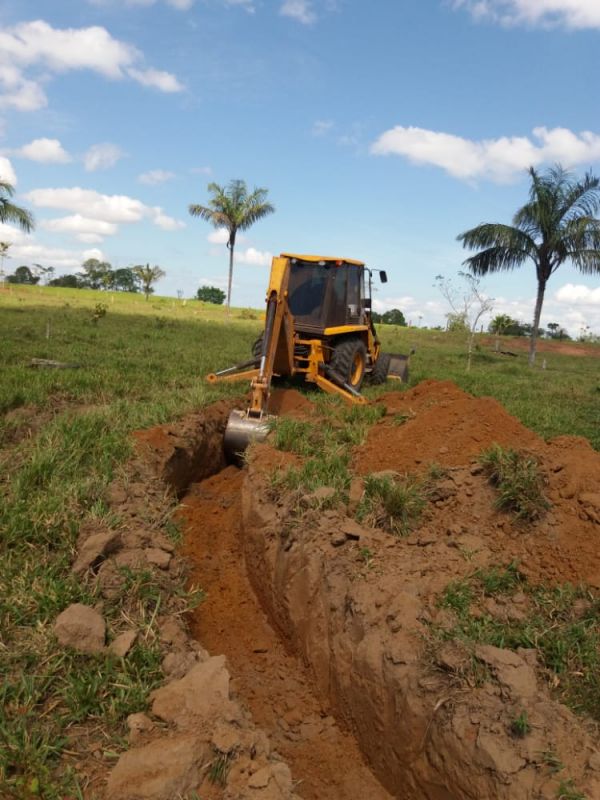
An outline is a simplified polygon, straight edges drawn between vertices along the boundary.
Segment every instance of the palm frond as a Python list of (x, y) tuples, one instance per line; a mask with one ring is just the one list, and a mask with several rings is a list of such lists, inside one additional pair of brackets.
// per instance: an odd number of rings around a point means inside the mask
[(253, 205), (246, 209), (243, 220), (239, 226), (241, 230), (245, 230), (251, 227), (254, 223), (275, 211), (275, 207), (270, 203), (266, 202)]
[(4, 198), (0, 198), (0, 223), (15, 223), (25, 232), (29, 232), (33, 229), (35, 224), (33, 216), (29, 211), (14, 204)]
[(569, 255), (572, 264), (581, 272), (585, 274), (600, 274), (600, 248), (595, 249), (580, 249), (575, 253)]
[(464, 247), (469, 249), (497, 247), (530, 253), (535, 251), (535, 241), (524, 231), (512, 226), (492, 223), (484, 223), (461, 234), (456, 238), (462, 243)]
[(0, 195), (3, 193), (10, 197), (14, 196), (14, 187), (8, 182), (0, 180)]
[(485, 249), (465, 260), (463, 263), (475, 275), (482, 276), (492, 272), (503, 271), (509, 271), (519, 267), (528, 259), (532, 257), (528, 251), (520, 251), (509, 248), (498, 246)]
[(596, 177), (589, 171), (581, 181), (574, 181), (564, 196), (562, 212), (562, 218), (566, 223), (580, 216), (594, 217), (600, 209), (600, 178)]

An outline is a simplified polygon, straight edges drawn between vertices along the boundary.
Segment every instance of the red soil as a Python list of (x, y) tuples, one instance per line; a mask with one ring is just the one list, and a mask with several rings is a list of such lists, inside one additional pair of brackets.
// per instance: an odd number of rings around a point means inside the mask
[(282, 415), (294, 417), (312, 415), (316, 409), (314, 405), (304, 394), (292, 389), (281, 389), (272, 390), (270, 397), (269, 404), (269, 412), (276, 415)]
[[(369, 433), (366, 443), (354, 452), (355, 470), (363, 474), (389, 469), (401, 472), (424, 472), (432, 462), (449, 467), (469, 466), (481, 452), (494, 443), (520, 450), (530, 451), (537, 457), (547, 483), (546, 495), (551, 504), (550, 511), (534, 524), (526, 527), (515, 524), (508, 515), (492, 511), (489, 496), (472, 485), (463, 486), (445, 513), (450, 515), (448, 521), (473, 531), (493, 526), (499, 555), (505, 560), (516, 558), (523, 561), (524, 570), (532, 581), (586, 583), (600, 587), (600, 462), (600, 456), (584, 438), (563, 436), (548, 443), (526, 428), (493, 399), (471, 397), (449, 382), (426, 381), (404, 393), (392, 393), (381, 397), (389, 412)], [(408, 417), (403, 423), (398, 414)]]
[(255, 723), (265, 730), (276, 748), (291, 767), (294, 778), (299, 781), (298, 791), (305, 800), (355, 800), (360, 797), (371, 800), (389, 800), (389, 795), (382, 789), (366, 767), (354, 738), (340, 730), (323, 703), (316, 698), (309, 674), (296, 657), (287, 653), (280, 638), (269, 624), (251, 587), (246, 571), (242, 549), (241, 516), (241, 487), (244, 474), (232, 466), (222, 472), (192, 487), (179, 511), (186, 530), (185, 554), (193, 564), (192, 581), (202, 586), (208, 596), (190, 618), (192, 634), (211, 652), (226, 654), (231, 667), (234, 688), (251, 710)]

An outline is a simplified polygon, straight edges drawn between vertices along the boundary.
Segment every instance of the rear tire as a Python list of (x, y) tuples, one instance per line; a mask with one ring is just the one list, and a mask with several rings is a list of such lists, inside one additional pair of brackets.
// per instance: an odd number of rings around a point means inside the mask
[(391, 355), (388, 353), (380, 353), (370, 375), (370, 381), (374, 384), (382, 384), (386, 382), (391, 362)]
[(365, 345), (362, 340), (355, 338), (351, 338), (342, 340), (334, 346), (330, 366), (333, 370), (344, 382), (349, 384), (355, 391), (359, 391), (365, 376), (367, 357), (367, 353)]

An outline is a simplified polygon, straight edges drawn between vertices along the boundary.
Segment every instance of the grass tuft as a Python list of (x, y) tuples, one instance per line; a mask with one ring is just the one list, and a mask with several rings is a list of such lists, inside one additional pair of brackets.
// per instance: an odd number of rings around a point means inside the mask
[(519, 520), (530, 522), (538, 518), (550, 507), (543, 493), (544, 480), (539, 470), (538, 462), (533, 457), (511, 449), (505, 449), (496, 444), (483, 453), (480, 460), (489, 479), (498, 492), (497, 507), (502, 510), (512, 512)]
[(526, 710), (522, 710), (520, 714), (511, 722), (510, 728), (511, 734), (517, 738), (525, 738), (531, 731), (531, 727)]
[(369, 475), (365, 479), (364, 494), (357, 510), (357, 516), (360, 521), (366, 520), (394, 535), (401, 536), (408, 534), (418, 521), (427, 503), (426, 489), (423, 483), (415, 477), (408, 475), (400, 480), (396, 480), (390, 476)]

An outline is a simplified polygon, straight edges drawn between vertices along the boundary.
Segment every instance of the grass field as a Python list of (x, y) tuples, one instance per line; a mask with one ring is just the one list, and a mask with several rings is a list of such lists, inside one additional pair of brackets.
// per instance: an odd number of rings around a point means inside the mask
[[(140, 705), (157, 679), (157, 652), (141, 646), (126, 675), (123, 666), (103, 657), (78, 657), (58, 652), (51, 630), (54, 618), (69, 602), (94, 602), (90, 589), (72, 577), (69, 568), (79, 527), (84, 519), (108, 519), (102, 497), (104, 488), (130, 451), (127, 435), (134, 429), (162, 422), (228, 394), (239, 394), (247, 387), (233, 384), (209, 385), (202, 378), (210, 371), (245, 359), (261, 326), (260, 313), (236, 309), (228, 319), (223, 309), (193, 301), (89, 291), (16, 286), (0, 292), (0, 334), (2, 345), (0, 376), (0, 528), (3, 542), (0, 564), (0, 796), (60, 798), (81, 796), (74, 775), (55, 773), (55, 765), (65, 742), (65, 732), (83, 711), (101, 719), (115, 738), (122, 734), (125, 715)], [(417, 348), (411, 364), (411, 384), (426, 378), (451, 379), (473, 394), (494, 396), (527, 425), (545, 437), (566, 434), (584, 435), (600, 450), (600, 348), (578, 345), (579, 356), (545, 352), (546, 369), (529, 370), (524, 351), (516, 359), (495, 354), (482, 337), (470, 373), (465, 373), (466, 349), (464, 339), (439, 332), (380, 326), (384, 348), (398, 353)], [(48, 369), (29, 366), (34, 358), (70, 363), (74, 368)], [(133, 579), (129, 591), (141, 591), (142, 585)], [(118, 614), (120, 599), (106, 613)], [(370, 396), (381, 394), (380, 388), (366, 390)], [(98, 685), (104, 686), (98, 701)]]

